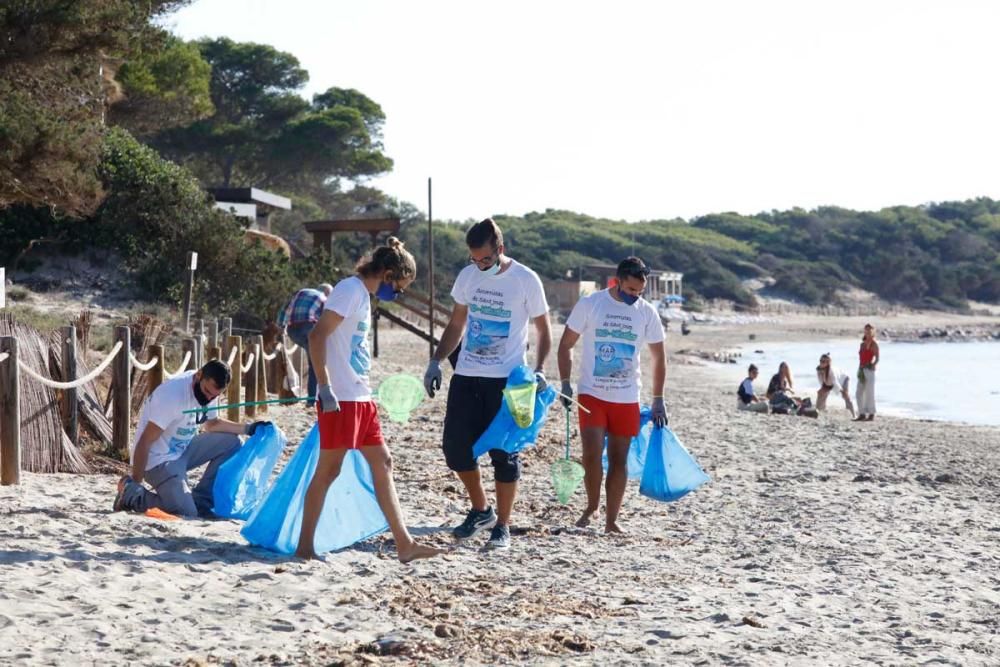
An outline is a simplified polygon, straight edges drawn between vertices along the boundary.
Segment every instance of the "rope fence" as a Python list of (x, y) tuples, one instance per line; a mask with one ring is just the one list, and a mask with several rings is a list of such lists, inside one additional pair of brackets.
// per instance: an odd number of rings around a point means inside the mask
[(153, 368), (158, 363), (159, 359), (158, 357), (154, 357), (145, 363), (140, 362), (134, 354), (130, 350), (129, 354), (131, 363), (133, 366), (141, 371), (147, 371)]
[(255, 357), (254, 353), (249, 353), (246, 364), (241, 364), (241, 372), (246, 373), (252, 368), (254, 363)]
[(163, 374), (166, 379), (172, 379), (178, 376), (187, 369), (189, 363), (191, 359), (192, 355), (191, 351), (186, 351), (178, 370), (173, 373), (169, 373), (164, 370)]
[[(195, 332), (182, 340), (183, 358), (177, 370), (171, 373), (165, 369), (165, 345), (150, 345), (144, 362), (139, 360), (131, 348), (131, 330), (129, 326), (116, 326), (114, 346), (94, 369), (77, 378), (77, 339), (75, 326), (62, 327), (59, 343), (62, 347), (61, 381), (42, 375), (47, 369), (36, 370), (17, 355), (18, 342), (15, 336), (0, 336), (0, 484), (19, 484), (21, 464), (21, 426), (18, 391), (21, 373), (49, 388), (63, 390), (60, 399), (65, 417), (64, 427), (75, 445), (78, 437), (77, 419), (80, 414), (96, 436), (114, 452), (127, 453), (132, 436), (132, 416), (134, 369), (146, 373), (144, 384), (149, 395), (164, 381), (177, 377), (190, 367), (197, 367), (209, 359), (222, 359), (224, 351), (228, 353), (227, 363), (233, 370), (233, 380), (226, 390), (231, 403), (239, 403), (243, 395), (255, 404), (246, 406), (244, 412), (250, 418), (267, 409), (265, 404), (286, 401), (295, 394), (281, 393), (295, 387), (285, 380), (296, 375), (304, 376), (305, 350), (294, 344), (286, 344), (281, 338), (270, 355), (264, 351), (263, 336), (255, 335), (244, 338), (232, 335), (231, 319), (211, 323), (209, 336)], [(98, 409), (99, 419), (84, 400), (84, 392), (76, 389), (99, 378), (110, 366), (112, 374), (109, 392), (110, 412)], [(231, 421), (240, 421), (241, 407), (229, 407), (226, 418)], [(248, 350), (246, 362), (239, 361), (244, 349)], [(269, 394), (278, 396), (277, 400), (269, 400)], [(300, 351), (294, 359), (290, 355)]]
[(122, 341), (118, 341), (109, 354), (96, 368), (86, 375), (73, 381), (65, 382), (54, 381), (39, 374), (21, 360), (18, 360), (18, 368), (42, 384), (51, 388), (60, 389), (69, 389), (76, 388), (83, 385), (99, 376), (111, 363), (115, 358), (123, 345)]

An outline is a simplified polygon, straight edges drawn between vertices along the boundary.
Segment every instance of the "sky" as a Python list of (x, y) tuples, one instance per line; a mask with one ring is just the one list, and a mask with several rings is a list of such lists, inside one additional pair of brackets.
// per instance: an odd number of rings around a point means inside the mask
[(391, 173), (367, 183), (427, 211), (427, 177), (433, 177), (434, 219), (477, 220), (493, 214), (517, 215), (552, 208), (629, 221), (686, 218), (724, 210), (744, 213), (834, 205), (860, 210), (985, 196), (1000, 199), (1000, 38), (1000, 1), (805, 1), (748, 0), (633, 1), (546, 0), (494, 2), (435, 0), (197, 0), (166, 19), (164, 25), (185, 39), (222, 36), (267, 44), (295, 55), (310, 75), (306, 98), (331, 87), (355, 88), (380, 104), (386, 114), (383, 146), (396, 165)]

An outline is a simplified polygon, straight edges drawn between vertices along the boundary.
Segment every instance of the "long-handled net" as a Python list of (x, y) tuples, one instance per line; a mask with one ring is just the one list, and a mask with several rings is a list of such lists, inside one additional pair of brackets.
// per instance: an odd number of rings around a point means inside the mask
[(570, 425), (570, 412), (567, 408), (566, 418), (565, 458), (554, 462), (551, 467), (551, 476), (556, 495), (560, 503), (566, 504), (579, 486), (584, 477), (584, 468), (578, 463), (570, 459), (571, 430)]

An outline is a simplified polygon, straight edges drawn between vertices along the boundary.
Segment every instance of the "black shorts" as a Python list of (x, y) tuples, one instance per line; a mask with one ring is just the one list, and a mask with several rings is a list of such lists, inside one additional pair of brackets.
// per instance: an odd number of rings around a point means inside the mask
[[(443, 449), (448, 467), (455, 472), (465, 472), (477, 469), (477, 463), (472, 454), (473, 446), (497, 415), (503, 402), (503, 390), (506, 385), (506, 378), (490, 378), (456, 375), (452, 376), (449, 387), (443, 437)], [(502, 450), (490, 450), (496, 482), (516, 482), (520, 475), (520, 463), (516, 453), (510, 454)]]

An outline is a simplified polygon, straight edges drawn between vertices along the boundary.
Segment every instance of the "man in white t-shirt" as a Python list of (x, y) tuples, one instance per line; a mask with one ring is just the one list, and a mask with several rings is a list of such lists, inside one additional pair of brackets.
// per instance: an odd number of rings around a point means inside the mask
[[(213, 410), (187, 412), (218, 403), (218, 398), (230, 382), (231, 374), (228, 365), (219, 360), (211, 360), (199, 370), (186, 372), (158, 386), (148, 398), (142, 410), (131, 450), (132, 474), (121, 478), (113, 509), (140, 512), (156, 509), (186, 517), (211, 516), (213, 504), (212, 489), (219, 466), (241, 447), (240, 435), (252, 435), (258, 426), (270, 422), (237, 423), (218, 417)], [(187, 483), (187, 471), (208, 463), (207, 467), (198, 484), (192, 490)], [(202, 425), (205, 433), (197, 434)]]
[(640, 296), (645, 288), (649, 270), (639, 257), (628, 257), (620, 262), (617, 268), (615, 285), (580, 299), (574, 307), (567, 322), (558, 350), (558, 360), (564, 406), (570, 410), (572, 357), (572, 349), (582, 336), (583, 346), (578, 382), (580, 428), (585, 472), (584, 482), (588, 503), (576, 526), (586, 527), (598, 509), (603, 475), (602, 456), (606, 436), (608, 457), (606, 532), (621, 533), (617, 520), (627, 483), (627, 458), (631, 440), (639, 432), (641, 379), (640, 360), (641, 345), (647, 345), (653, 361), (653, 379), (652, 418), (656, 426), (666, 426), (667, 418), (663, 393), (665, 378), (664, 332), (656, 308)]
[(520, 475), (520, 462), (517, 454), (495, 449), (489, 450), (496, 486), (496, 510), (488, 504), (477, 463), (472, 454), (473, 446), (499, 412), (509, 372), (526, 362), (529, 323), (536, 328), (538, 348), (535, 365), (536, 380), (541, 391), (546, 386), (542, 368), (551, 348), (551, 336), (547, 305), (541, 281), (535, 272), (505, 255), (502, 232), (493, 220), (489, 218), (469, 228), (465, 239), (470, 252), (470, 264), (457, 277), (451, 293), (454, 305), (451, 318), (429, 363), (424, 380), (428, 395), (432, 397), (441, 386), (442, 376), (440, 364), (462, 343), (455, 371), (449, 386), (443, 437), (443, 448), (447, 464), (461, 479), (469, 495), (472, 507), (463, 523), (452, 530), (457, 539), (468, 539), (484, 530), (493, 528), (487, 546), (491, 548), (507, 548), (510, 544), (510, 520)]

